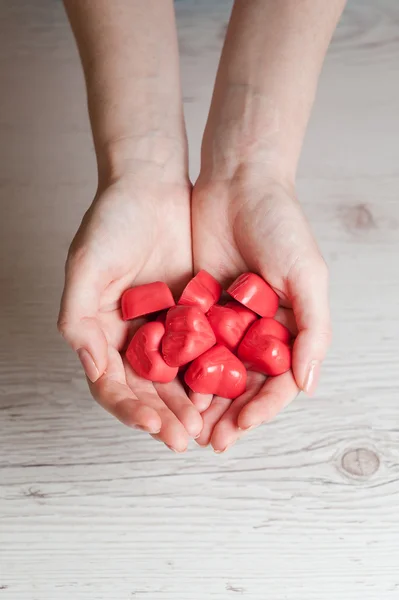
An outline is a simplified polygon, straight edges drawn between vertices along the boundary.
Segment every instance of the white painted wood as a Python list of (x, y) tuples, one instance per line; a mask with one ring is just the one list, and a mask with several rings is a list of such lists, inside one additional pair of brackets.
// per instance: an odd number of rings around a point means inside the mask
[[(399, 596), (399, 276), (396, 259), (399, 248), (399, 6), (396, 0), (351, 0), (325, 64), (325, 68), (301, 163), (299, 193), (331, 267), (335, 339), (317, 399), (301, 398), (269, 426), (255, 432), (222, 457), (194, 447), (183, 457), (170, 454), (164, 447), (117, 424), (90, 400), (78, 365), (56, 333), (55, 323), (67, 245), (95, 188), (95, 170), (77, 54), (59, 1), (0, 0), (0, 193), (1, 197), (0, 492), (0, 600), (129, 600), (225, 600), (238, 597), (261, 600), (397, 600)], [(178, 2), (185, 100), (194, 174), (198, 170), (199, 143), (230, 2)]]

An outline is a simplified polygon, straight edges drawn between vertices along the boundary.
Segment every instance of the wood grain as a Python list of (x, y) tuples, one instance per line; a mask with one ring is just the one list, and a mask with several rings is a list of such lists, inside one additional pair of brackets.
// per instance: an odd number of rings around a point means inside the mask
[[(206, 599), (337, 600), (397, 600), (399, 596), (399, 275), (396, 260), (399, 250), (399, 6), (395, 0), (350, 0), (327, 59), (301, 163), (299, 182), (300, 197), (331, 268), (335, 339), (317, 399), (300, 398), (269, 426), (254, 432), (224, 456), (192, 447), (185, 456), (175, 456), (150, 439), (122, 428), (90, 400), (78, 363), (56, 334), (55, 326), (66, 249), (95, 188), (95, 170), (81, 74), (75, 47), (59, 1), (0, 0), (0, 172), (1, 218), (0, 471), (0, 600)], [(230, 1), (177, 1), (183, 78), (193, 177), (198, 170), (200, 140)]]

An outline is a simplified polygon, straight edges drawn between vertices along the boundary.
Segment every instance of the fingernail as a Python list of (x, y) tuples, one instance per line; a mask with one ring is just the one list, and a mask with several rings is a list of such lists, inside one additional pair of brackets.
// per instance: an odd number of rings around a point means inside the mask
[(255, 428), (261, 425), (261, 423), (257, 424), (250, 425), (250, 426), (245, 428), (239, 427), (237, 428), (241, 431), (246, 432), (250, 431)]
[(160, 433), (160, 429), (156, 431), (152, 430), (151, 428), (147, 428), (143, 426), (137, 425), (133, 425), (133, 429), (147, 433), (151, 434), (152, 435), (156, 435)]
[(311, 396), (315, 393), (318, 383), (320, 372), (320, 368), (321, 366), (319, 361), (315, 360), (310, 362), (306, 376), (304, 382), (303, 391), (310, 396)]
[(168, 448), (175, 453), (178, 453), (179, 454), (184, 452), (184, 449), (183, 451), (179, 451), (171, 446), (170, 446), (166, 444), (165, 444), (167, 447)]
[(237, 428), (239, 429), (245, 433), (249, 432), (253, 430), (262, 426), (267, 421), (262, 420), (262, 421), (255, 423), (245, 428)]
[(215, 453), (218, 454), (224, 453), (230, 448), (234, 445), (234, 442), (233, 442), (229, 444), (222, 450), (214, 450)]
[(82, 348), (77, 351), (77, 353), (84, 370), (87, 377), (92, 383), (96, 382), (100, 375), (95, 363), (92, 357), (86, 349)]

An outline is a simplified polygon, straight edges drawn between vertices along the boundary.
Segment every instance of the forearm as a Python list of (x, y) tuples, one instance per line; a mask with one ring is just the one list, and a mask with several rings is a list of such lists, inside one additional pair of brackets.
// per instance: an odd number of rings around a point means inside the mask
[(96, 0), (63, 0), (77, 41), (85, 74), (89, 111), (97, 157), (100, 171), (117, 177), (125, 168), (140, 165), (147, 166), (156, 164), (163, 169), (168, 168), (167, 162), (180, 153), (183, 163), (185, 152), (185, 135), (179, 74), (178, 53), (174, 14), (173, 0)]
[(244, 163), (248, 165), (270, 165), (288, 179), (294, 178), (305, 131), (313, 102), (320, 70), (331, 38), (345, 3), (340, 0), (236, 0), (233, 10), (220, 63), (210, 112), (204, 138), (202, 156), (202, 171), (228, 177)]

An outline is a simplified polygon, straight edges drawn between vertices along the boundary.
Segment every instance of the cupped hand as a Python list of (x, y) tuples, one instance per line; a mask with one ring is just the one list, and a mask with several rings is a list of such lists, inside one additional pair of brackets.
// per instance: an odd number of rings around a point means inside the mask
[(293, 349), (292, 371), (270, 379), (256, 373), (249, 373), (247, 391), (233, 402), (223, 398), (194, 394), (191, 398), (202, 413), (204, 427), (197, 441), (203, 446), (210, 441), (217, 452), (224, 451), (240, 437), (243, 432), (270, 420), (296, 397), (301, 389), (311, 395), (315, 392), (321, 364), (330, 342), (331, 333), (328, 294), (328, 272), (292, 187), (267, 176), (257, 168), (236, 174), (231, 180), (212, 180), (201, 175), (194, 188), (192, 206), (194, 269), (206, 269), (226, 285), (242, 272), (251, 271), (258, 273), (270, 284), (280, 297), (280, 308), (277, 317), (297, 335)]
[(188, 180), (163, 182), (157, 177), (151, 178), (132, 175), (114, 181), (99, 193), (85, 216), (71, 246), (67, 260), (65, 284), (58, 324), (59, 330), (79, 356), (85, 370), (92, 394), (99, 404), (127, 426), (145, 430), (176, 451), (185, 451), (190, 437), (196, 437), (202, 429), (202, 419), (177, 379), (169, 384), (154, 384), (138, 377), (121, 355), (132, 333), (130, 324), (121, 320), (120, 297), (128, 287), (160, 280), (166, 282), (176, 295), (180, 292), (192, 274), (192, 262), (190, 220), (190, 200), (191, 186)]

